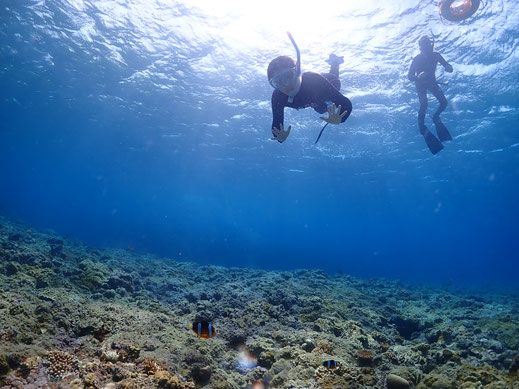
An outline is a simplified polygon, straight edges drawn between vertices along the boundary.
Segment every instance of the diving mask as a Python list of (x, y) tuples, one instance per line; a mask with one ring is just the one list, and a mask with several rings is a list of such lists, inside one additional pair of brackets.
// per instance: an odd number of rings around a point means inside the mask
[(288, 85), (295, 80), (298, 76), (298, 72), (296, 68), (287, 68), (275, 74), (269, 81), (270, 85), (275, 88), (278, 89)]

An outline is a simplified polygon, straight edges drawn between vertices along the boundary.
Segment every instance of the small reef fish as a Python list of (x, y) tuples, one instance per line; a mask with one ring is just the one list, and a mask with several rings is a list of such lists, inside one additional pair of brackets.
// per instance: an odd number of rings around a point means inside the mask
[(134, 246), (133, 245), (129, 245), (128, 248), (131, 252), (132, 251), (134, 250)]
[(192, 324), (192, 328), (191, 328), (196, 335), (202, 339), (208, 339), (216, 335), (216, 331), (211, 322), (203, 321), (201, 322), (193, 322)]
[(327, 360), (329, 361), (324, 361), (322, 364), (323, 366), (328, 368), (330, 369), (334, 369), (338, 367), (339, 366), (339, 362), (335, 360)]

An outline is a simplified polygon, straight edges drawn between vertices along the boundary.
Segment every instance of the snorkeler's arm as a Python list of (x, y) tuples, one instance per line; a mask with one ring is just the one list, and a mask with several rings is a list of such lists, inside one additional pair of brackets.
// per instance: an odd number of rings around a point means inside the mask
[[(335, 107), (341, 107), (340, 112), (337, 110), (337, 114), (341, 116), (341, 124), (348, 118), (351, 113), (352, 109), (352, 104), (350, 100), (345, 96), (335, 89), (332, 85), (328, 83), (330, 96), (330, 101), (335, 104)], [(328, 112), (330, 112), (330, 107), (328, 107)], [(322, 119), (326, 121), (328, 120)]]
[[(276, 90), (272, 95), (271, 103), (273, 118), (271, 130), (274, 137), (270, 140), (277, 140), (280, 133), (283, 129), (284, 115), (284, 102), (283, 104), (281, 93), (276, 93)], [(281, 144), (285, 140), (279, 140)]]
[(446, 72), (451, 73), (453, 72), (453, 67), (438, 53), (436, 53), (438, 62), (444, 67)]
[(417, 81), (416, 70), (417, 65), (416, 64), (416, 57), (415, 57), (412, 62), (409, 69), (408, 74), (408, 78), (409, 80), (414, 82)]

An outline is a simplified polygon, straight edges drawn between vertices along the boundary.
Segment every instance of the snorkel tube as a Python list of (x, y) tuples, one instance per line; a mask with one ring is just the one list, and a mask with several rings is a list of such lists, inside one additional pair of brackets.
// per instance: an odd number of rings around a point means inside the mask
[(432, 48), (434, 52), (435, 41), (436, 37), (433, 33), (431, 29), (430, 28), (430, 32), (432, 39)]
[[(294, 47), (296, 51), (297, 56), (296, 71), (296, 75), (298, 78), (301, 74), (301, 65), (300, 52), (298, 47), (292, 35), (288, 30), (287, 34)], [(327, 122), (322, 128), (315, 142), (316, 145), (318, 142), (324, 130), (328, 124)]]
[(291, 33), (287, 31), (287, 34), (293, 45), (296, 51), (297, 57), (297, 61), (296, 66), (297, 78), (301, 73), (301, 67), (300, 52), (298, 47)]
[[(434, 52), (434, 49), (436, 37), (433, 33), (431, 29), (430, 28), (430, 32), (432, 39), (432, 49)], [(437, 84), (442, 85), (448, 86), (447, 85), (449, 84), (444, 82), (438, 82), (437, 80)], [(440, 36), (439, 34), (438, 37)]]
[[(298, 47), (295, 41), (290, 32), (287, 31), (287, 34), (293, 45), (296, 51), (297, 57), (296, 69), (296, 73), (295, 77), (298, 78), (301, 76), (300, 52)], [(291, 104), (293, 102), (294, 96), (289, 95), (288, 100)]]

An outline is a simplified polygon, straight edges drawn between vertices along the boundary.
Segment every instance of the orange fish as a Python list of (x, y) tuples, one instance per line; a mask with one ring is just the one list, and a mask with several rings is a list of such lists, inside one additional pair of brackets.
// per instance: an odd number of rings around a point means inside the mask
[(25, 232), (30, 234), (32, 231), (29, 229), (28, 228)]
[(134, 246), (133, 245), (129, 245), (128, 248), (129, 250), (133, 251), (134, 250)]
[(196, 335), (202, 339), (208, 339), (216, 335), (216, 331), (211, 322), (203, 321), (201, 322), (193, 322), (191, 328)]

